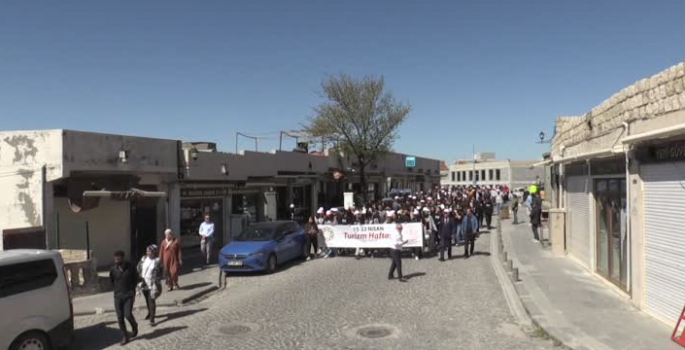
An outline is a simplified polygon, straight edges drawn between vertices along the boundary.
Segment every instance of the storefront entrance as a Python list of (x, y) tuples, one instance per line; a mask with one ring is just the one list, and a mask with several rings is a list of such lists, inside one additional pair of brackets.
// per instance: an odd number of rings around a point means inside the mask
[(627, 290), (627, 227), (626, 204), (626, 178), (595, 179), (596, 222), (597, 242), (597, 273), (601, 275), (624, 290)]
[(180, 224), (181, 230), (181, 240), (183, 247), (200, 246), (199, 226), (203, 223), (205, 215), (209, 215), (214, 225), (215, 246), (220, 248), (223, 244), (223, 198), (199, 198), (197, 199), (185, 199), (181, 200), (181, 220)]

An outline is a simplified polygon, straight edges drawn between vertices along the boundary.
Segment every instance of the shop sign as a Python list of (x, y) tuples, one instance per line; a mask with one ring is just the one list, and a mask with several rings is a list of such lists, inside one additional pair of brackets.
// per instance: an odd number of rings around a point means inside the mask
[(640, 162), (650, 163), (659, 162), (668, 162), (685, 161), (685, 142), (676, 142), (660, 145), (655, 145), (641, 148), (636, 152), (636, 156)]
[(412, 168), (416, 167), (416, 157), (412, 156), (407, 156), (405, 160), (405, 166), (408, 168)]
[(234, 191), (244, 189), (244, 184), (235, 184), (229, 187), (223, 187), (201, 188), (182, 188), (180, 191), (180, 197), (224, 197), (229, 195), (231, 191)]

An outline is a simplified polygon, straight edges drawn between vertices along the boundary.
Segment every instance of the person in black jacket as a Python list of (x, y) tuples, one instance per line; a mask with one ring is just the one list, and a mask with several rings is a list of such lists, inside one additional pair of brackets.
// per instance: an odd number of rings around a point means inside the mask
[(131, 337), (136, 337), (138, 333), (138, 325), (133, 315), (132, 311), (137, 283), (140, 279), (138, 272), (135, 266), (128, 261), (124, 260), (125, 255), (123, 251), (117, 251), (114, 255), (114, 260), (115, 264), (110, 271), (110, 278), (114, 291), (114, 300), (116, 313), (119, 327), (123, 335), (121, 345), (127, 344), (130, 339), (126, 329), (125, 318), (130, 323), (132, 330)]

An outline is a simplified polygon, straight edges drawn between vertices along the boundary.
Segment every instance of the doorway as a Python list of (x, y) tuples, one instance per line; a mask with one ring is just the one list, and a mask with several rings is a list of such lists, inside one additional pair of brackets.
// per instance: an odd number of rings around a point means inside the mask
[(597, 273), (618, 286), (623, 290), (627, 290), (627, 233), (626, 196), (626, 178), (595, 179), (595, 194), (597, 225), (596, 229), (597, 235)]
[(144, 198), (131, 200), (130, 208), (131, 212), (131, 255), (132, 261), (136, 261), (141, 258), (146, 251), (147, 246), (158, 243), (157, 220), (157, 200)]

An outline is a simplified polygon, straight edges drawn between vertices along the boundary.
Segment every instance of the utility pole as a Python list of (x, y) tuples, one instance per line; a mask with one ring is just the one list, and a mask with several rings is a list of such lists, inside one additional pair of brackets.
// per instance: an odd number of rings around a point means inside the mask
[(475, 149), (475, 145), (474, 143), (472, 147), (473, 161), (473, 185), (476, 186), (477, 184), (477, 179), (478, 175), (476, 171), (476, 156)]

